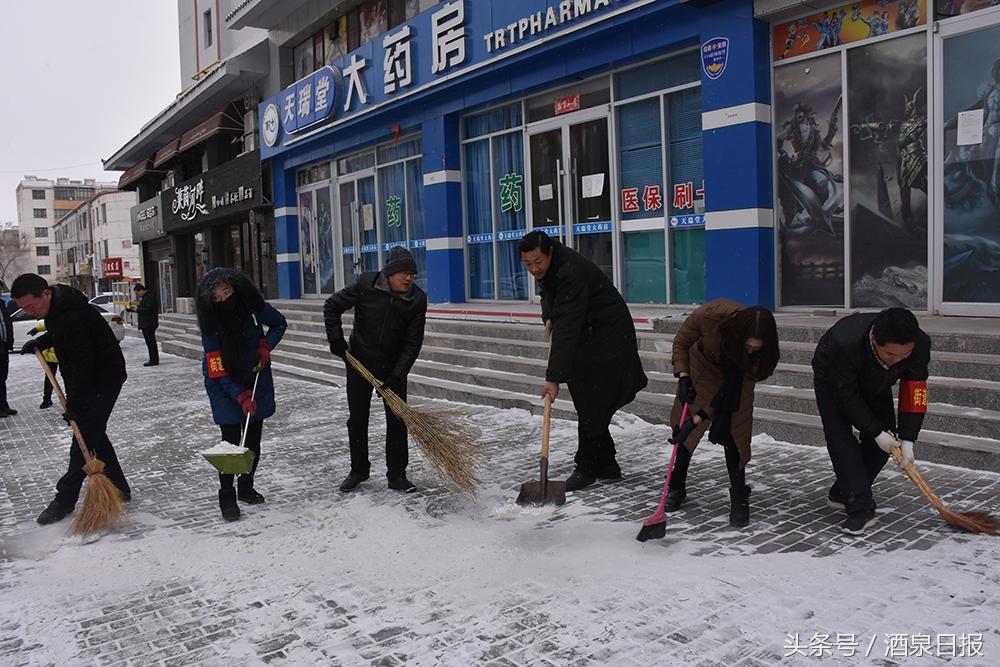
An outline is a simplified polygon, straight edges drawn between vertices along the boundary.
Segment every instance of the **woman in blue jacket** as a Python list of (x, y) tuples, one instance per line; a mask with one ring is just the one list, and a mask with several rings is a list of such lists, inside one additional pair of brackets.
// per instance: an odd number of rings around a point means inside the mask
[[(282, 338), (287, 326), (285, 317), (267, 302), (248, 276), (239, 270), (227, 268), (216, 268), (206, 273), (197, 287), (196, 306), (204, 353), (202, 364), (205, 386), (211, 405), (214, 421), (220, 426), (223, 441), (239, 445), (246, 416), (251, 416), (244, 446), (255, 453), (251, 474), (239, 476), (235, 490), (233, 475), (220, 474), (219, 504), (224, 519), (232, 521), (241, 517), (237, 500), (250, 504), (264, 503), (264, 497), (254, 489), (254, 476), (259, 460), (263, 421), (275, 413), (274, 385), (270, 365), (270, 352)], [(255, 395), (253, 392), (255, 374), (259, 372)]]

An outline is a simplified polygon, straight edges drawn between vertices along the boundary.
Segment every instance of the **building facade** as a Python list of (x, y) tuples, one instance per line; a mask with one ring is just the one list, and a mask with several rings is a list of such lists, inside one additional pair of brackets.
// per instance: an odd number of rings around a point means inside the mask
[(99, 194), (80, 204), (58, 220), (52, 228), (55, 248), (55, 281), (73, 286), (91, 297), (103, 292), (111, 291), (112, 283), (125, 279), (139, 280), (141, 276), (141, 258), (137, 247), (132, 243), (130, 210), (134, 206), (136, 197), (134, 192), (112, 191)]
[(267, 296), (277, 295), (273, 216), (268, 188), (257, 149), (256, 106), (268, 81), (269, 42), (266, 31), (252, 28), (237, 31), (224, 29), (224, 15), (239, 3), (232, 1), (178, 1), (181, 74), (185, 87), (173, 102), (104, 163), (107, 169), (124, 169), (118, 187), (137, 192), (138, 202), (131, 210), (132, 240), (140, 246), (146, 282), (159, 292), (163, 309), (172, 311), (176, 298), (190, 298), (198, 281), (208, 268), (225, 265), (245, 270)]
[(25, 176), (16, 188), (18, 226), (28, 236), (31, 246), (29, 271), (37, 273), (47, 280), (56, 281), (56, 259), (57, 249), (54, 243), (54, 225), (82, 202), (87, 201), (99, 192), (115, 190), (115, 184), (91, 179), (74, 180), (68, 178), (42, 179), (35, 176)]

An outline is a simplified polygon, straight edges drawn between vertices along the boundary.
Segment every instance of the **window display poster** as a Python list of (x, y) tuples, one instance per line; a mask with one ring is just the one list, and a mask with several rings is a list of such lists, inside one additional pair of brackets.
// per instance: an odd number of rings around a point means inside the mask
[(830, 54), (803, 62), (776, 68), (774, 74), (776, 143), (777, 147), (779, 262), (780, 299), (782, 305), (844, 305), (844, 236), (842, 103), (840, 54)]
[(324, 36), (322, 33), (318, 33), (313, 36), (313, 49), (314, 53), (313, 66), (313, 71), (317, 70), (325, 65), (324, 50)]
[(852, 306), (866, 308), (904, 307), (925, 310), (928, 296), (927, 249), (928, 210), (927, 187), (927, 136), (926, 35), (917, 33), (849, 50), (847, 59), (850, 205)]
[(300, 234), (299, 243), (302, 272), (302, 293), (312, 294), (316, 293), (317, 285), (315, 258), (312, 240), (312, 228), (314, 224), (313, 192), (304, 192), (299, 194), (299, 224)]
[(360, 6), (360, 23), (361, 43), (363, 44), (374, 39), (388, 30), (388, 21), (386, 0), (370, 0)]
[(318, 266), (317, 265), (318, 279), (321, 293), (332, 294), (335, 290), (334, 268), (334, 244), (332, 223), (331, 194), (329, 187), (324, 187), (315, 191), (316, 223), (316, 235)]
[(940, 18), (965, 14), (996, 6), (1000, 4), (1000, 0), (937, 0), (935, 14)]
[(332, 24), (326, 26), (324, 33), (324, 48), (326, 59), (326, 64), (333, 65), (341, 58), (347, 54), (347, 15), (338, 17)]
[(775, 26), (772, 43), (774, 61), (780, 60), (811, 53), (838, 46), (904, 30), (926, 24), (927, 18), (927, 0), (861, 0)]
[[(942, 183), (944, 208), (943, 224), (944, 236), (943, 297), (946, 302), (973, 303), (1000, 302), (1000, 227), (996, 224), (1000, 215), (1000, 26), (945, 38), (943, 49), (943, 78), (944, 158)], [(959, 140), (959, 120), (961, 113), (980, 110), (982, 143), (963, 145)]]
[(295, 79), (297, 80), (302, 78), (314, 71), (313, 41), (308, 39), (294, 49), (293, 54), (295, 73)]

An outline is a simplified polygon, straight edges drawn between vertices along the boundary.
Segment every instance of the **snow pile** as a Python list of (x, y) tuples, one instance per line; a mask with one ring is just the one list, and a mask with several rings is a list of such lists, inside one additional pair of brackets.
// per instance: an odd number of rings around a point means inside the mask
[(219, 444), (205, 451), (201, 452), (202, 456), (236, 455), (244, 455), (249, 449), (235, 445), (222, 440)]

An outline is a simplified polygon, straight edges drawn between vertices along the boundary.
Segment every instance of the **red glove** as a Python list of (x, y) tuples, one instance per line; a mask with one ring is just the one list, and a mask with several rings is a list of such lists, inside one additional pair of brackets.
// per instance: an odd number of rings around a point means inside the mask
[(246, 390), (237, 397), (237, 402), (240, 406), (244, 414), (252, 416), (256, 414), (257, 406), (252, 397), (252, 390)]
[(270, 354), (272, 347), (270, 343), (265, 339), (263, 338), (259, 341), (257, 350), (259, 359), (260, 367), (263, 368), (267, 366), (270, 362)]

